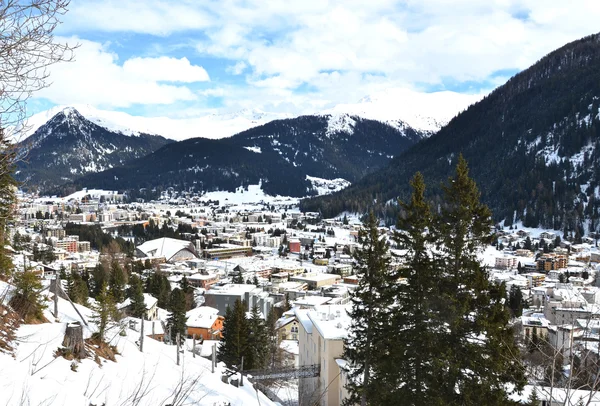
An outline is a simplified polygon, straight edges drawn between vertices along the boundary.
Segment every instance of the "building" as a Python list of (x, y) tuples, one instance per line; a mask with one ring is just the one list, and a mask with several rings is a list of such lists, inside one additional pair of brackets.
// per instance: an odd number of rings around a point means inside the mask
[(186, 320), (187, 334), (188, 338), (193, 338), (194, 336), (202, 341), (207, 340), (219, 340), (223, 337), (221, 333), (223, 326), (224, 317), (219, 315), (219, 310), (208, 306), (200, 306), (202, 307), (194, 308), (186, 313), (187, 321)]
[(312, 274), (307, 274), (292, 276), (289, 281), (293, 281), (306, 283), (310, 291), (311, 290), (315, 290), (320, 288), (324, 286), (329, 286), (337, 283), (341, 280), (341, 276), (336, 274), (322, 273), (314, 273)]
[(530, 272), (532, 273), (523, 274), (524, 277), (526, 277), (529, 283), (529, 287), (531, 288), (541, 286), (544, 281), (545, 281), (546, 275), (542, 273), (534, 272)]
[(551, 254), (544, 254), (538, 258), (537, 263), (537, 270), (542, 271), (548, 272), (548, 271), (561, 269), (567, 267), (567, 263), (568, 261), (567, 256), (563, 255)]
[(279, 340), (294, 340), (298, 341), (299, 333), (299, 327), (300, 323), (293, 314), (287, 315), (287, 313), (276, 322), (275, 328), (277, 331), (277, 336)]
[(301, 243), (299, 239), (290, 239), (288, 245), (289, 251), (292, 253), (300, 253), (302, 248)]
[[(144, 293), (144, 301), (146, 310), (145, 312), (144, 319), (149, 321), (153, 321), (158, 319), (158, 300), (148, 293)], [(118, 306), (119, 309), (124, 310), (128, 314), (130, 313), (131, 299), (128, 298), (120, 304)]]
[(341, 264), (337, 264), (329, 265), (327, 268), (327, 272), (331, 274), (333, 274), (340, 275), (342, 278), (351, 275), (353, 271), (352, 265), (350, 264), (343, 264), (339, 263)]
[(315, 378), (300, 378), (299, 387), (299, 405), (305, 405), (319, 404), (323, 406), (341, 405), (348, 394), (344, 385), (344, 380), (347, 376), (345, 368), (346, 364), (342, 358), (344, 338), (347, 336), (350, 319), (347, 313), (349, 306), (327, 305), (318, 307), (313, 310), (307, 310), (295, 309), (295, 315), (299, 323), (299, 366), (319, 365), (320, 371), (320, 376)]
[(136, 248), (136, 254), (137, 258), (164, 257), (167, 262), (172, 262), (190, 260), (198, 257), (196, 250), (193, 244), (189, 241), (170, 238), (161, 238), (149, 241), (148, 241)]
[(495, 258), (495, 268), (502, 269), (511, 269), (517, 267), (518, 263), (518, 261), (516, 257), (507, 255), (503, 255), (503, 256)]
[(219, 281), (219, 275), (211, 273), (205, 272), (196, 273), (187, 277), (188, 281), (191, 286), (204, 288), (205, 289), (209, 289), (213, 285)]
[(252, 255), (252, 246), (239, 246), (232, 244), (221, 244), (220, 246), (204, 250), (203, 253), (204, 258), (209, 259), (224, 259), (236, 257), (248, 256)]
[(546, 339), (548, 336), (548, 327), (550, 324), (549, 320), (546, 319), (542, 313), (535, 313), (530, 316), (521, 316), (522, 332), (522, 336), (526, 339), (530, 339), (535, 336)]
[(266, 317), (272, 309), (274, 304), (274, 300), (268, 293), (253, 285), (241, 284), (226, 284), (228, 285), (218, 286), (213, 285), (204, 295), (205, 301), (205, 305), (218, 309), (219, 315), (224, 316), (228, 306), (233, 307), (236, 300), (245, 301), (248, 307), (247, 310), (250, 311), (253, 306), (257, 306), (260, 312)]

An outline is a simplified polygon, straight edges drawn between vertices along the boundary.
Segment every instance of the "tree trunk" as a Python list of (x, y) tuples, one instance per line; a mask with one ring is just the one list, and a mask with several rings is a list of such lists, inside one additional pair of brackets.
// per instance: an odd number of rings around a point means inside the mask
[(85, 346), (83, 338), (83, 329), (81, 323), (77, 322), (74, 322), (67, 325), (63, 342), (63, 347), (68, 348), (72, 353), (75, 358), (80, 359), (85, 358), (86, 356)]

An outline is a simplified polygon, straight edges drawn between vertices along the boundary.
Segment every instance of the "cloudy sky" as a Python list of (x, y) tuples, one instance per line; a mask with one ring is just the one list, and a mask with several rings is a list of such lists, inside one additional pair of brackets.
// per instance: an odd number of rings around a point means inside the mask
[(348, 103), (384, 89), (401, 87), (426, 92), (446, 90), (472, 94), (487, 92), (557, 47), (600, 30), (600, 0), (407, 0), (403, 1), (381, 0), (74, 0), (57, 33), (58, 40), (80, 44), (75, 62), (58, 66), (52, 69), (52, 86), (38, 94), (29, 107), (31, 114), (58, 104), (86, 103), (101, 108), (148, 116), (190, 117), (214, 111), (229, 112), (245, 108), (300, 114), (325, 109), (340, 103)]

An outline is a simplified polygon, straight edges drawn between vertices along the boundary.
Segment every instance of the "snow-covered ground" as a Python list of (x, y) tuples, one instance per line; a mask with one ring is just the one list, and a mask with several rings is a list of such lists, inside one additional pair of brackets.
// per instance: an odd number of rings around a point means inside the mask
[[(74, 363), (61, 357), (55, 357), (55, 352), (62, 344), (65, 329), (68, 322), (80, 320), (68, 302), (61, 299), (59, 303), (59, 317), (57, 323), (47, 309), (44, 314), (52, 322), (35, 325), (24, 325), (19, 328), (15, 356), (0, 354), (0, 404), (5, 406), (20, 405), (63, 405), (67, 406), (110, 405), (208, 405), (212, 406), (237, 405), (275, 405), (245, 380), (243, 387), (237, 388), (220, 380), (223, 367), (220, 363), (213, 375), (210, 361), (201, 357), (193, 358), (189, 348), (182, 352), (180, 367), (176, 363), (176, 347), (164, 344), (147, 337), (144, 342), (144, 353), (140, 352), (136, 342), (139, 338), (139, 333), (128, 328), (124, 337), (115, 332), (109, 333), (119, 352), (115, 362), (101, 358), (100, 365), (90, 358)], [(90, 310), (81, 306), (77, 306), (89, 323)], [(89, 337), (96, 328), (91, 323), (89, 328), (84, 328), (84, 336)], [(176, 392), (180, 392), (180, 400), (175, 399)]]
[(315, 177), (308, 176), (305, 178), (312, 183), (314, 189), (317, 191), (318, 195), (322, 195), (329, 194), (336, 192), (345, 188), (351, 185), (350, 181), (340, 178), (332, 179), (332, 180)]

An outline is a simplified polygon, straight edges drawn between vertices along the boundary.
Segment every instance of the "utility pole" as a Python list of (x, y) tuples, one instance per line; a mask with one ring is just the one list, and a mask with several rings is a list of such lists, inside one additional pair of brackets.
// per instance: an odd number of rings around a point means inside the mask
[(216, 344), (213, 344), (212, 347), (211, 371), (213, 374), (215, 369), (216, 363)]
[(242, 355), (241, 359), (240, 374), (240, 386), (243, 386), (243, 372), (244, 358)]
[(58, 318), (58, 296), (60, 280), (60, 276), (61, 275), (57, 274), (55, 279), (54, 296), (54, 316), (57, 320)]
[(142, 316), (141, 321), (140, 338), (140, 351), (143, 352), (144, 334), (144, 319)]
[(196, 356), (196, 334), (193, 334), (193, 358), (197, 357)]
[(177, 364), (179, 367), (180, 363), (180, 333), (178, 332), (176, 336), (176, 340), (177, 356)]

